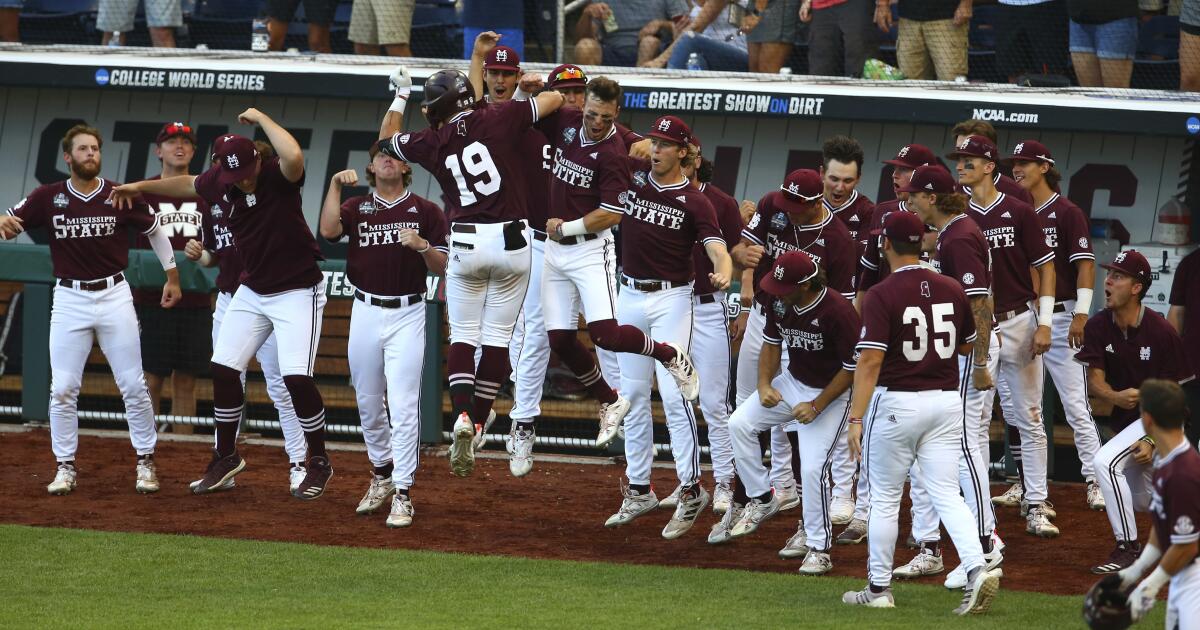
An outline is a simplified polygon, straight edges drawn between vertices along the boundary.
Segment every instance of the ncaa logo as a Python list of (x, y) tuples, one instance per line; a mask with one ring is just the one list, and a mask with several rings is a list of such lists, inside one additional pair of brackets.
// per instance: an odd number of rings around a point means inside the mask
[(98, 68), (96, 71), (94, 76), (96, 84), (100, 86), (104, 86), (108, 84), (110, 80), (110, 74), (108, 70), (103, 68)]
[[(1186, 124), (1186, 129), (1189, 133), (1194, 135), (1200, 132), (1200, 118), (1193, 116), (1187, 119)], [(99, 83), (99, 76), (98, 78), (97, 77)]]

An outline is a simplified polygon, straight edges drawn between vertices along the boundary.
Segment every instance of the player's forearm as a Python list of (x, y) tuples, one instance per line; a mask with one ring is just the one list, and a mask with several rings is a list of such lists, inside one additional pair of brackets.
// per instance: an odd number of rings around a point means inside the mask
[(389, 139), (401, 131), (403, 124), (403, 113), (395, 110), (388, 110), (385, 114), (382, 120), (379, 135), (379, 139)]
[(336, 181), (332, 181), (323, 203), (319, 223), (319, 230), (322, 237), (331, 242), (340, 238), (343, 232), (340, 219), (340, 201), (342, 189), (342, 185)]
[(562, 93), (550, 90), (545, 90), (533, 98), (538, 112), (537, 116), (539, 119), (549, 116), (563, 106), (565, 99)]
[(179, 285), (180, 281), (179, 273), (177, 267), (173, 267), (164, 270), (165, 274), (167, 278), (167, 284)]
[(624, 214), (614, 212), (601, 208), (597, 208), (583, 217), (583, 227), (587, 233), (597, 233), (610, 228), (619, 224)]
[(484, 83), (484, 71), (483, 67), (484, 61), (484, 56), (479, 54), (473, 49), (469, 64), (468, 80), (473, 87), (476, 95), (482, 95), (486, 94)]
[(974, 353), (973, 364), (978, 365), (986, 365), (990, 345), (993, 308), (990, 296), (970, 297), (971, 308), (975, 324), (977, 337), (974, 343)]
[(1106, 375), (1105, 371), (1097, 368), (1088, 367), (1087, 372), (1088, 387), (1090, 394), (1102, 400), (1115, 404), (1116, 398), (1116, 392), (1109, 385), (1106, 381)]
[(882, 363), (884, 353), (879, 350), (866, 349), (861, 351), (854, 372), (850, 414), (852, 418), (864, 418), (878, 380), (878, 376)]
[(1172, 305), (1169, 309), (1166, 317), (1168, 321), (1174, 328), (1178, 334), (1182, 336), (1184, 328), (1184, 319), (1185, 307), (1183, 306)]
[(1052, 262), (1048, 262), (1036, 268), (1038, 283), (1038, 291), (1037, 292), (1039, 297), (1049, 296), (1053, 297), (1055, 294), (1055, 270)]
[[(153, 230), (146, 234), (152, 249), (163, 268), (169, 273), (176, 270), (176, 262), (173, 249), (166, 233), (161, 227), (156, 226)], [(176, 283), (179, 277), (176, 275)]]
[(741, 273), (740, 296), (741, 305), (745, 308), (750, 308), (753, 304), (754, 293), (753, 282), (753, 269), (744, 269)]
[(443, 276), (446, 270), (448, 257), (446, 253), (435, 248), (430, 245), (429, 249), (421, 253), (421, 255), (429, 272), (439, 276)]
[(712, 263), (715, 273), (724, 275), (725, 278), (732, 278), (733, 274), (733, 263), (727, 251), (724, 243), (716, 242), (710, 242), (705, 244), (705, 250), (708, 257)]
[[(290, 170), (294, 173), (302, 174), (304, 166), (302, 149), (294, 137), (285, 129), (268, 116), (264, 114), (258, 123), (274, 149), (280, 161), (281, 168), (286, 176)], [(289, 177), (292, 182), (296, 180)]]
[(1159, 565), (1167, 574), (1173, 576), (1193, 563), (1197, 555), (1198, 547), (1198, 542), (1194, 542), (1186, 544), (1172, 544), (1163, 555)]
[(182, 175), (154, 180), (147, 180), (125, 185), (134, 187), (137, 192), (145, 194), (147, 193), (176, 198), (195, 199), (199, 197), (194, 185), (195, 176), (189, 175)]
[(689, 26), (688, 29), (697, 33), (701, 33), (711, 24), (715, 21), (728, 5), (728, 0), (707, 0), (699, 13)]
[(781, 346), (764, 343), (761, 348), (758, 365), (758, 379), (757, 387), (760, 388), (770, 387), (779, 369), (782, 351)]
[(843, 368), (837, 372), (830, 382), (813, 401), (818, 409), (824, 410), (847, 391), (853, 383), (854, 377), (854, 373)]

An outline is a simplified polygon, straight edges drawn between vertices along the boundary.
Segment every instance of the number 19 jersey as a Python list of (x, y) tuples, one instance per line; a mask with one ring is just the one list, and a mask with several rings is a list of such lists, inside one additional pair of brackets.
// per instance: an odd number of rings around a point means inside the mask
[(444, 196), (444, 206), (450, 222), (473, 223), (501, 223), (526, 218), (527, 184), (521, 179), (523, 162), (530, 157), (521, 154), (525, 132), (538, 120), (536, 101), (531, 99), (483, 105), (476, 109), (463, 111), (447, 120), (441, 128), (399, 133), (393, 137), (393, 146), (403, 160), (418, 164), (431, 173), (441, 186)]

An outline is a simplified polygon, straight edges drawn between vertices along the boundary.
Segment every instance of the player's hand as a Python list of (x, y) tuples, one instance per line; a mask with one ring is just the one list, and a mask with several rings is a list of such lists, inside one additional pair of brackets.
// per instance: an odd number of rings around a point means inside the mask
[(1138, 440), (1131, 447), (1135, 463), (1142, 465), (1148, 465), (1152, 462), (1154, 453), (1154, 446), (1144, 440)]
[(249, 108), (238, 115), (238, 121), (243, 124), (252, 125), (256, 125), (267, 116), (255, 108)]
[(419, 251), (427, 249), (429, 245), (428, 241), (420, 236), (419, 231), (409, 228), (404, 228), (399, 231), (399, 238), (401, 245), (409, 248), (415, 251)]
[(751, 218), (756, 211), (756, 203), (750, 200), (743, 200), (739, 207), (739, 212), (742, 218), (743, 225), (748, 224)]
[(355, 186), (358, 182), (358, 176), (356, 170), (352, 169), (348, 169), (336, 173), (331, 179), (331, 184), (332, 184), (338, 187), (347, 186)]
[(862, 446), (861, 442), (863, 429), (861, 424), (849, 424), (847, 431), (848, 450), (853, 462), (862, 462)]
[(1130, 609), (1131, 618), (1135, 623), (1141, 620), (1153, 607), (1157, 599), (1157, 593), (1158, 589), (1147, 583), (1151, 580), (1147, 579), (1142, 581), (1129, 595), (1127, 599), (1127, 603)]
[(411, 94), (412, 82), (406, 66), (400, 65), (393, 71), (389, 77), (389, 85), (395, 98), (407, 100)]
[(793, 417), (801, 424), (808, 424), (814, 421), (818, 414), (816, 407), (813, 401), (798, 403), (792, 410)]
[(799, 11), (799, 17), (802, 22), (807, 23), (812, 20), (811, 5), (811, 0), (805, 0), (802, 4)]
[(22, 219), (14, 216), (0, 216), (0, 238), (9, 239), (13, 238), (23, 231)]
[(1128, 590), (1141, 578), (1142, 574), (1134, 569), (1135, 568), (1131, 566), (1105, 577), (1102, 583), (1106, 581), (1117, 581), (1116, 588), (1122, 591)]
[(533, 95), (541, 91), (544, 87), (544, 80), (541, 75), (534, 73), (525, 73), (519, 80), (518, 89), (528, 94)]
[(1068, 332), (1068, 336), (1069, 346), (1073, 349), (1081, 348), (1083, 342), (1084, 328), (1088, 319), (1087, 314), (1079, 313), (1073, 315), (1071, 323)]
[(893, 24), (892, 14), (890, 4), (885, 0), (880, 0), (876, 5), (874, 16), (874, 22), (882, 32), (890, 32)]
[(986, 391), (992, 389), (994, 386), (990, 371), (985, 367), (972, 366), (972, 379), (974, 388), (978, 391)]
[(135, 182), (114, 187), (108, 198), (114, 208), (125, 210), (132, 209), (136, 200), (140, 197), (140, 192)]
[(164, 308), (171, 308), (180, 301), (182, 293), (177, 277), (173, 280), (169, 278), (164, 285), (160, 305)]
[(546, 230), (547, 236), (556, 242), (561, 240), (559, 229), (564, 222), (562, 219), (552, 218), (547, 221)]
[(761, 15), (754, 15), (746, 14), (743, 18), (738, 30), (744, 34), (748, 34), (754, 30), (758, 26), (761, 21)]
[(185, 245), (184, 252), (185, 256), (190, 260), (197, 261), (201, 258), (205, 249), (202, 243), (195, 239), (189, 239)]
[(651, 139), (645, 138), (632, 144), (629, 149), (629, 155), (635, 159), (644, 160), (650, 160)]
[(715, 272), (709, 274), (709, 281), (717, 290), (726, 290), (730, 285), (730, 279), (723, 274)]
[(757, 267), (766, 250), (760, 245), (751, 245), (744, 248), (740, 249), (740, 260), (736, 261), (742, 268), (753, 268)]
[(737, 317), (730, 321), (729, 328), (729, 338), (731, 343), (735, 344), (741, 341), (744, 335), (747, 326), (748, 316), (748, 309), (743, 308)]
[(1033, 339), (1031, 349), (1034, 357), (1045, 353), (1050, 348), (1051, 342), (1051, 332), (1049, 326), (1039, 325), (1036, 330)]
[(491, 50), (495, 48), (502, 35), (492, 31), (483, 31), (475, 39), (472, 57), (484, 58)]
[(584, 10), (584, 14), (595, 20), (602, 20), (611, 13), (611, 9), (606, 3), (600, 2), (596, 2), (588, 5)]
[(1139, 401), (1139, 391), (1135, 388), (1129, 388), (1115, 393), (1112, 403), (1123, 409), (1132, 409), (1136, 407)]
[(765, 386), (759, 386), (758, 391), (761, 405), (765, 408), (772, 408), (782, 402), (782, 397), (779, 391), (770, 385)]
[(959, 4), (955, 11), (953, 18), (953, 25), (959, 27), (969, 23), (973, 15), (973, 10), (971, 2), (965, 1)]

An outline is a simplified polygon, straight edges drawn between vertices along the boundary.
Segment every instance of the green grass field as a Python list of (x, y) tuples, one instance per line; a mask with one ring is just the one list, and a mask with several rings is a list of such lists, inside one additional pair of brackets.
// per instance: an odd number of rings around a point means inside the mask
[[(1022, 628), (1082, 627), (1079, 598), (1002, 591), (989, 615), (962, 619), (951, 614), (959, 597), (937, 585), (898, 584), (896, 610), (854, 610), (840, 603), (841, 592), (862, 586), (859, 580), (812, 578), (777, 574), (506, 558), (489, 556), (331, 547), (192, 537), (0, 526), (0, 627), (169, 627), (173, 630), (192, 627), (511, 627), (534, 628), (603, 627), (774, 628), (778, 627), (881, 628)], [(1162, 627), (1163, 605), (1142, 627)]]

